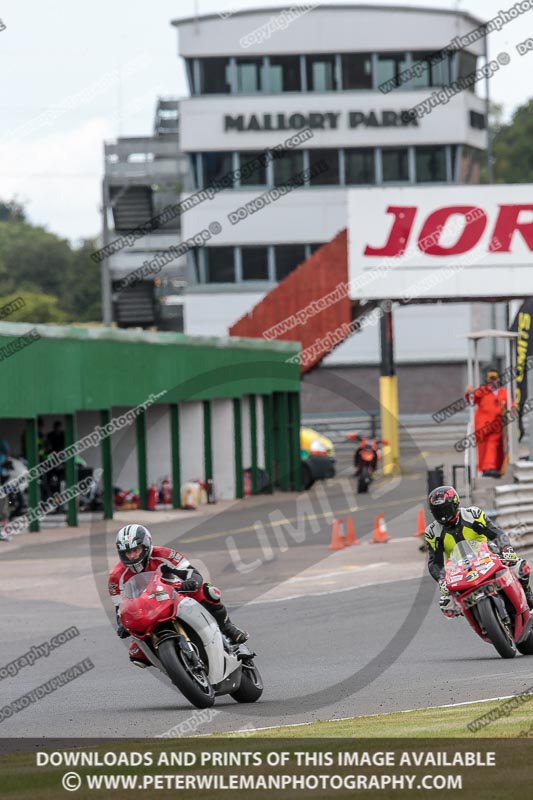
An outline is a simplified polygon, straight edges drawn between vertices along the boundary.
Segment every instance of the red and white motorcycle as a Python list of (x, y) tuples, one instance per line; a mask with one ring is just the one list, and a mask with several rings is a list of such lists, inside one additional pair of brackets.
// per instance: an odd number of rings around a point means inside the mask
[(263, 691), (262, 678), (253, 660), (255, 655), (245, 644), (234, 645), (222, 634), (216, 620), (198, 602), (180, 591), (181, 581), (175, 576), (162, 575), (161, 569), (151, 572), (144, 572), (134, 576), (127, 582), (119, 610), (120, 620), (151, 664), (161, 670), (193, 705), (199, 708), (212, 707), (216, 696), (228, 694), (239, 703), (257, 702)]
[(473, 629), (484, 641), (491, 643), (503, 658), (512, 658), (519, 652), (525, 655), (533, 655), (533, 617), (528, 606), (522, 586), (513, 571), (503, 563), (499, 555), (491, 551), (487, 543), (474, 540), (465, 540), (457, 543), (446, 563), (446, 586), (465, 618)]

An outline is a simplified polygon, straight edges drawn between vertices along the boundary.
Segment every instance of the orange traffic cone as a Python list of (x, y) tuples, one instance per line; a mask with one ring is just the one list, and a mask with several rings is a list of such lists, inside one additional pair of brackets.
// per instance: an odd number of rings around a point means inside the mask
[(339, 522), (337, 519), (334, 519), (332, 525), (331, 541), (328, 549), (333, 550), (340, 550), (344, 548), (344, 543), (342, 535), (341, 537)]
[(353, 520), (351, 516), (348, 515), (346, 525), (346, 534), (344, 538), (344, 545), (348, 546), (360, 544), (359, 540), (356, 537), (355, 533)]
[(424, 511), (422, 507), (418, 509), (417, 522), (417, 531), (414, 535), (414, 538), (424, 535), (426, 526), (425, 522)]
[(384, 514), (380, 513), (375, 517), (373, 538), (370, 543), (385, 543), (389, 541), (385, 519)]

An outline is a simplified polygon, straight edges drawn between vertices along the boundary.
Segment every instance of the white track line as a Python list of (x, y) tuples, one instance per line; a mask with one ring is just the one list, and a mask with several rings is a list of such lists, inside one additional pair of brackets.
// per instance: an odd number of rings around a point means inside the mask
[(342, 718), (336, 718), (329, 720), (315, 720), (308, 722), (297, 723), (284, 725), (278, 725), (225, 731), (228, 734), (256, 732), (281, 728), (288, 728), (301, 727), (311, 725), (317, 722), (336, 722), (353, 720), (381, 716), (388, 716), (397, 713), (412, 713), (418, 711), (435, 710), (476, 704), (481, 703), (495, 702), (508, 699), (511, 699), (517, 695), (511, 695), (499, 697), (489, 698), (480, 700), (466, 701), (458, 703), (440, 705), (431, 707), (427, 707), (372, 714), (361, 715)]

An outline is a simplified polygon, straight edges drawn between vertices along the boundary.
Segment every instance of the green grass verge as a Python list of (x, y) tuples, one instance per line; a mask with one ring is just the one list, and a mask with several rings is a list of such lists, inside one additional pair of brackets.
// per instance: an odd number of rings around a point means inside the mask
[[(346, 720), (317, 722), (305, 725), (285, 726), (254, 732), (245, 731), (233, 734), (221, 733), (213, 736), (251, 736), (261, 738), (353, 737), (370, 738), (396, 737), (409, 738), (457, 737), (474, 739), (484, 737), (516, 737), (529, 729), (529, 735), (533, 737), (533, 703), (526, 703), (511, 711), (510, 715), (500, 717), (474, 733), (466, 726), (474, 720), (502, 706), (505, 701), (492, 701), (445, 708), (426, 709), (370, 716), (356, 717)], [(533, 700), (533, 695), (528, 696)]]

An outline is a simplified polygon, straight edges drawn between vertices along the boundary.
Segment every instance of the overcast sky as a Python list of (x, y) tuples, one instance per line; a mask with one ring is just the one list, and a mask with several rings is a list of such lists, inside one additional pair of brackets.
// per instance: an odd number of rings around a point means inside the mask
[[(174, 18), (193, 16), (197, 4), (200, 14), (261, 6), (291, 7), (297, 0), (160, 0), (91, 0), (90, 4), (66, 0), (2, 0), (0, 18), (7, 29), (0, 31), (1, 84), (0, 89), (0, 198), (9, 199), (15, 195), (28, 207), (31, 221), (73, 241), (97, 235), (100, 229), (99, 199), (102, 170), (102, 141), (122, 135), (151, 135), (155, 101), (158, 95), (183, 97), (187, 92), (182, 66), (177, 57), (177, 32), (169, 23)], [(493, 56), (504, 50), (515, 54), (511, 64), (491, 78), (491, 98), (504, 106), (505, 118), (532, 96), (533, 52), (518, 60), (515, 45), (533, 33), (533, 10), (490, 36), (489, 47)], [(402, 5), (459, 8), (486, 20), (514, 3), (510, 0), (463, 0), (459, 2), (420, 0), (377, 2), (365, 0), (372, 5)], [(324, 7), (343, 0), (323, 0)]]

